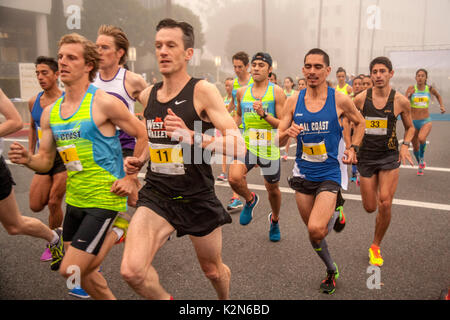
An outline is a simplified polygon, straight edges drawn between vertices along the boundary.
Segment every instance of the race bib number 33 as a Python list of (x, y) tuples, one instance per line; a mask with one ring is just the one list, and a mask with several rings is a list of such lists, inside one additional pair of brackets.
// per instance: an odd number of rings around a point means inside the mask
[(365, 128), (365, 132), (366, 134), (375, 135), (387, 135), (387, 128), (388, 122), (387, 118), (371, 117), (366, 117), (365, 120), (366, 125)]

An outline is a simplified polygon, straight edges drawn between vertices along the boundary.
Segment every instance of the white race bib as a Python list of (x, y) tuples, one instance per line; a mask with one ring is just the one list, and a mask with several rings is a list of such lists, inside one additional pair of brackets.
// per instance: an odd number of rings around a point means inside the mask
[(323, 162), (327, 160), (328, 156), (326, 148), (325, 143), (326, 142), (322, 141), (318, 143), (304, 143), (303, 141), (302, 152), (302, 159), (311, 162)]
[(184, 175), (185, 171), (182, 148), (180, 144), (173, 145), (161, 144), (150, 143), (149, 149), (150, 147), (151, 171), (153, 172), (171, 175)]
[(256, 129), (252, 128), (250, 129), (249, 130), (249, 144), (252, 146), (270, 146), (271, 144), (272, 136), (272, 132), (271, 130), (263, 129)]
[(72, 144), (73, 145), (68, 145), (60, 147), (57, 147), (57, 151), (58, 151), (63, 161), (65, 166), (68, 171), (80, 171), (84, 170), (78, 156), (76, 146)]
[(388, 120), (387, 118), (375, 117), (365, 117), (365, 124), (366, 122), (365, 129), (365, 133), (371, 135), (387, 135), (387, 128)]

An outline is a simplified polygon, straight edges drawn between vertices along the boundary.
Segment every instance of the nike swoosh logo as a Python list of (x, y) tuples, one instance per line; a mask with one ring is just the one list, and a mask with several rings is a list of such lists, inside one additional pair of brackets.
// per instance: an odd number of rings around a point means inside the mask
[(187, 101), (188, 100), (184, 100), (180, 101), (175, 101), (175, 105), (179, 105)]
[(77, 241), (83, 243), (85, 243), (87, 241), (78, 239)]

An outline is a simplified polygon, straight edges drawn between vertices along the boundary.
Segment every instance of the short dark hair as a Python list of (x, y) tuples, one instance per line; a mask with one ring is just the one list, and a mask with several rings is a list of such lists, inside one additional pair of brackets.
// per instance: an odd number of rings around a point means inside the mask
[(242, 51), (239, 51), (233, 55), (232, 60), (238, 60), (242, 62), (245, 66), (249, 64), (249, 56), (246, 52)]
[(428, 73), (426, 69), (421, 68), (417, 70), (416, 73), (416, 77), (419, 72), (424, 72), (427, 78), (428, 78)]
[(304, 63), (306, 62), (306, 58), (307, 56), (315, 54), (316, 55), (320, 55), (322, 56), (325, 63), (327, 67), (330, 66), (330, 60), (329, 56), (326, 52), (319, 48), (313, 48), (305, 55), (304, 59)]
[(181, 29), (183, 33), (183, 37), (184, 49), (193, 48), (194, 48), (195, 39), (194, 34), (194, 30), (192, 26), (188, 23), (183, 21), (179, 22), (169, 18), (167, 18), (160, 21), (157, 26), (156, 29), (157, 32), (162, 29), (165, 28), (179, 28)]
[(44, 64), (48, 66), (54, 73), (58, 71), (58, 63), (53, 57), (39, 56), (36, 59), (35, 64), (36, 66), (40, 64)]
[(382, 56), (381, 56), (372, 60), (370, 64), (370, 75), (372, 72), (372, 70), (375, 64), (382, 64), (388, 68), (389, 72), (390, 72), (393, 70), (392, 63), (389, 58)]

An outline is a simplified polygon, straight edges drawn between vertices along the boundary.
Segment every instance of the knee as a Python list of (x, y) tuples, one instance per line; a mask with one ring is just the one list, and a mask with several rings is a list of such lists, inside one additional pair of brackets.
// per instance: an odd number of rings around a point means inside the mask
[(51, 196), (53, 197), (50, 197), (48, 204), (47, 204), (50, 211), (50, 212), (54, 212), (54, 210), (62, 209), (61, 208), (62, 199), (56, 196)]
[(16, 225), (6, 225), (4, 226), (8, 234), (13, 236), (22, 234), (21, 233), (21, 229), (20, 226)]
[(238, 186), (242, 181), (244, 176), (235, 173), (230, 170), (228, 178), (228, 183), (229, 181), (230, 186)]
[(316, 225), (308, 225), (308, 229), (310, 240), (313, 241), (317, 242), (322, 240), (326, 237), (327, 233), (327, 228), (322, 226)]
[(37, 213), (43, 210), (45, 206), (38, 202), (34, 201), (30, 201), (29, 207), (30, 205), (30, 210), (31, 210), (36, 213)]
[(214, 263), (209, 262), (207, 263), (202, 263), (201, 266), (202, 270), (206, 277), (207, 278), (212, 281), (218, 280), (220, 277), (219, 269), (217, 265)]
[(366, 212), (371, 213), (375, 212), (377, 208), (377, 206), (372, 204), (364, 204), (364, 208)]
[(143, 269), (131, 264), (126, 261), (123, 261), (120, 271), (122, 278), (132, 287), (139, 287), (141, 283), (143, 283), (145, 279), (145, 273)]
[(379, 206), (379, 211), (385, 212), (389, 211), (390, 208), (392, 203), (392, 199), (390, 197), (386, 197), (384, 198), (380, 198), (378, 206)]

